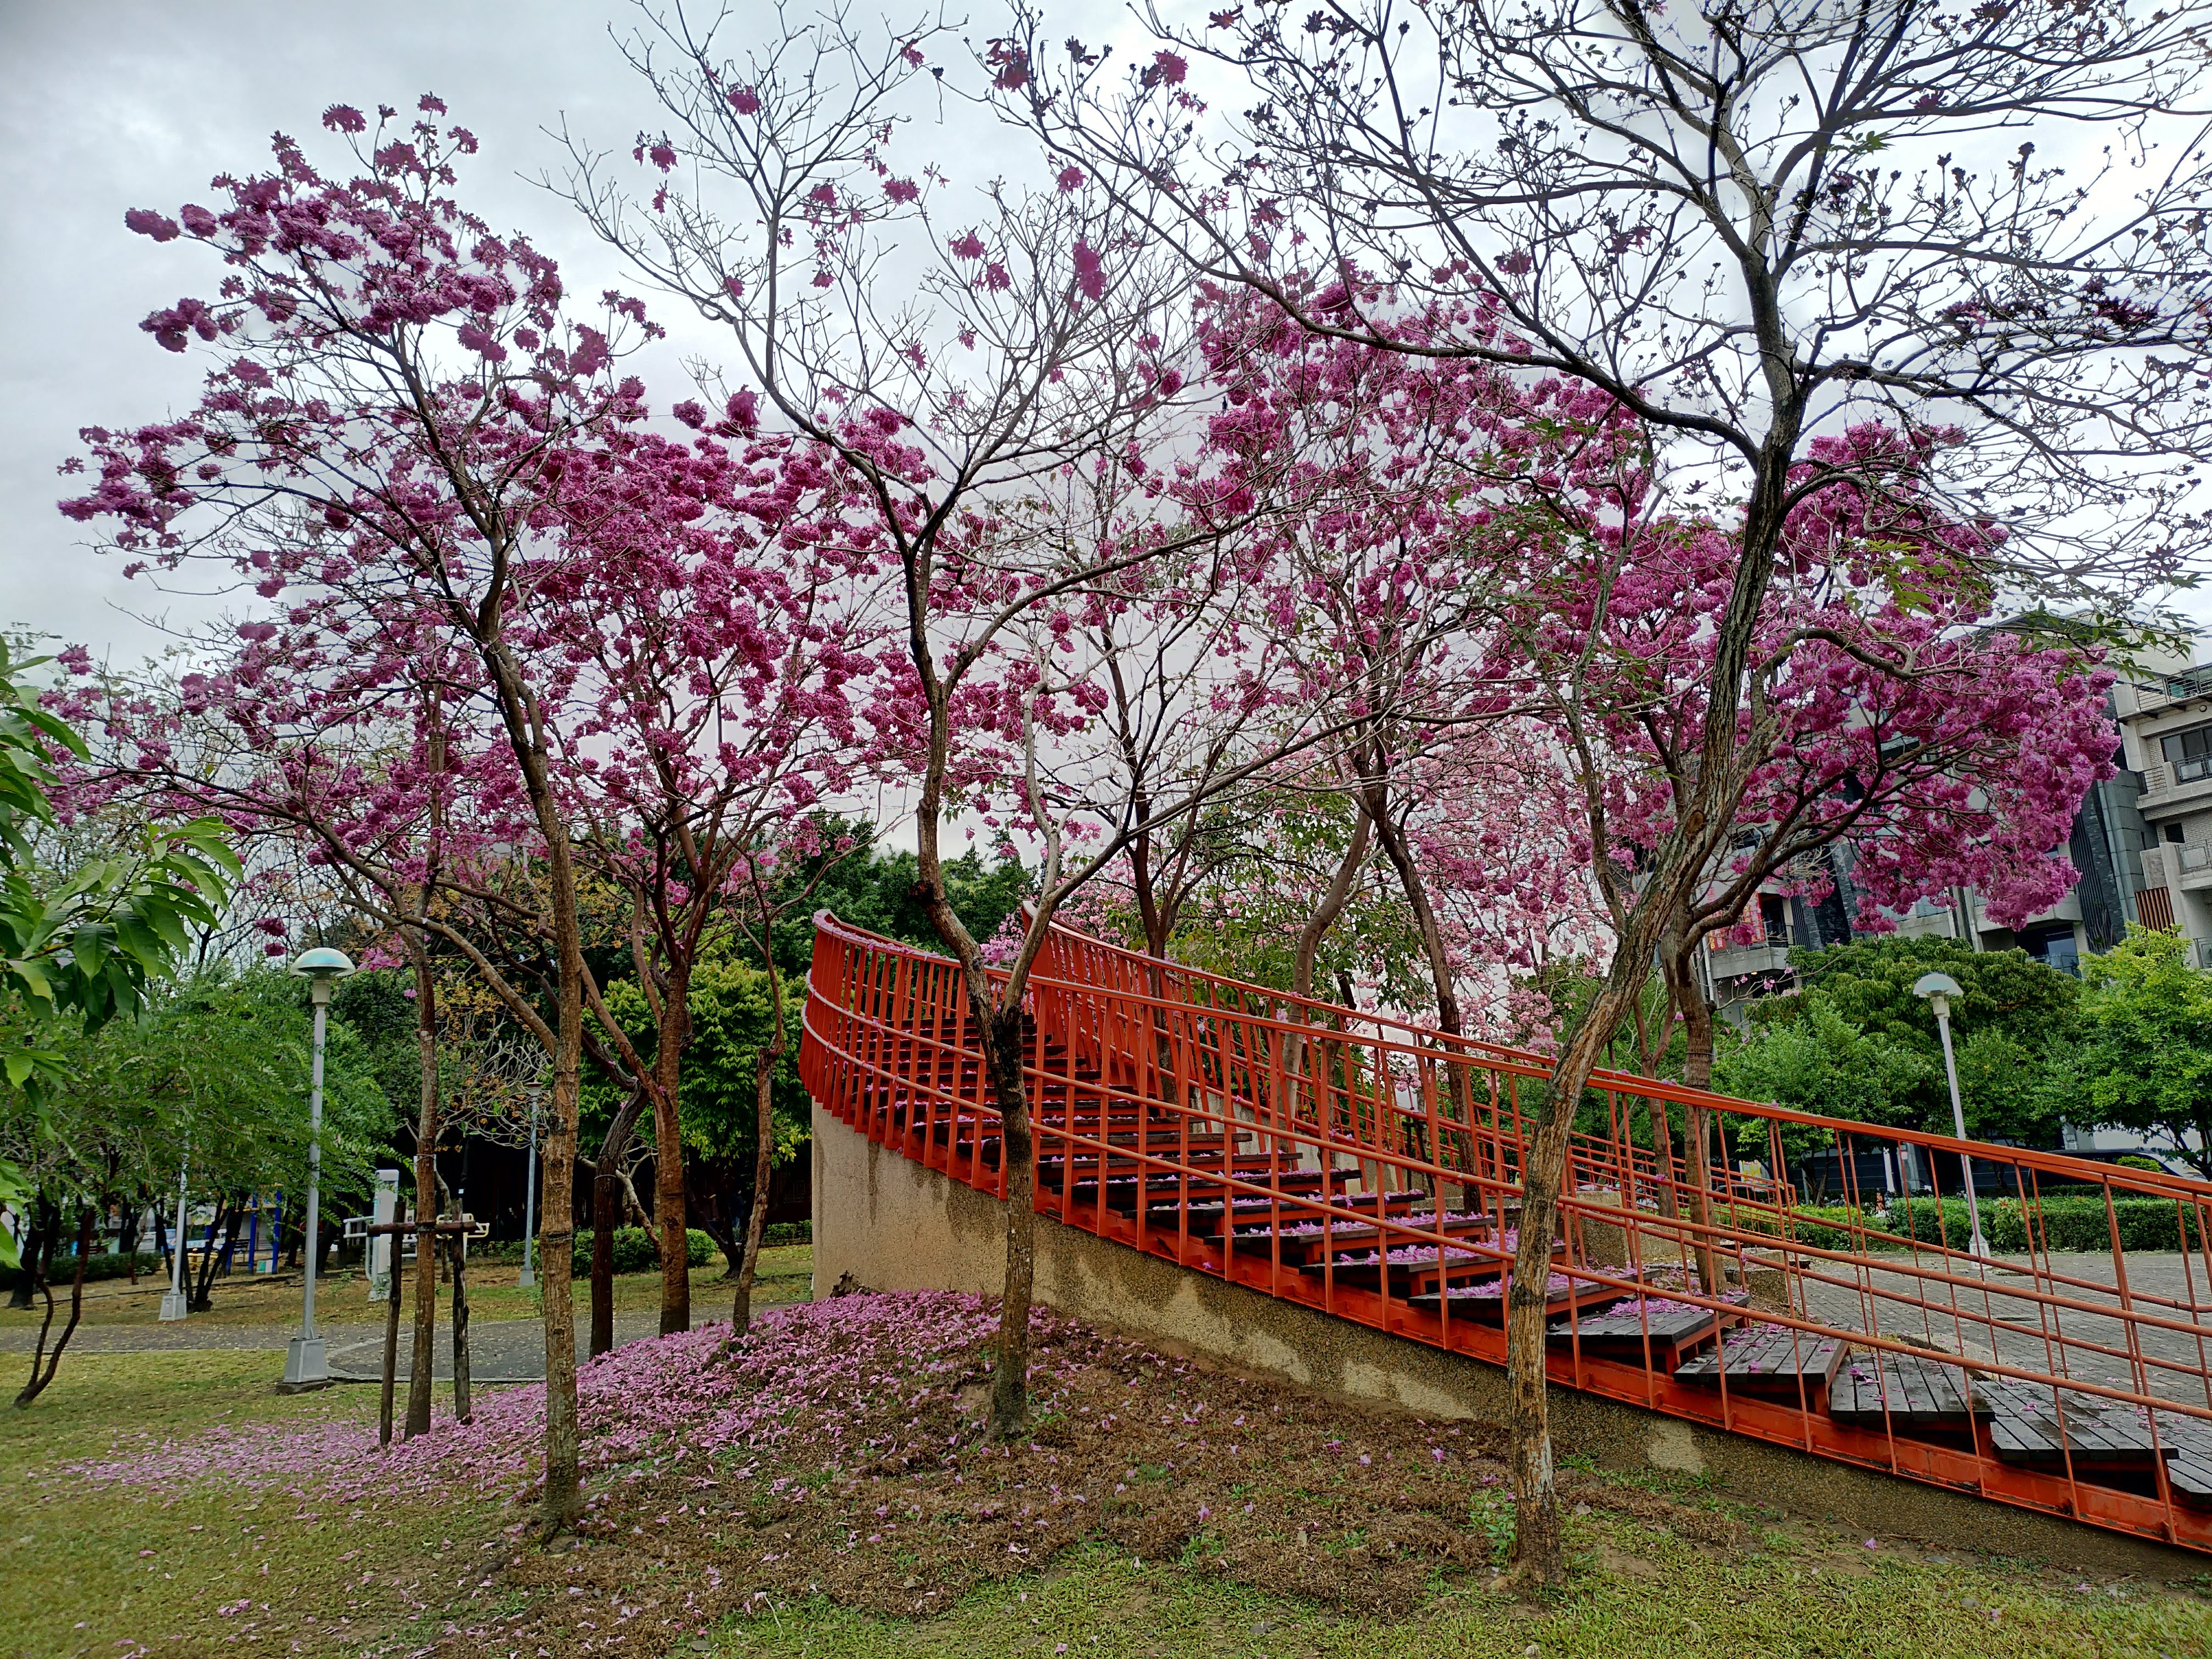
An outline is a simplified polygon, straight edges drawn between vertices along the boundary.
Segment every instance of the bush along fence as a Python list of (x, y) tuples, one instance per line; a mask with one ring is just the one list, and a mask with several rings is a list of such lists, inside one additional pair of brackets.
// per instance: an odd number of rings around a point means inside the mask
[[(2109, 1254), (2115, 1237), (2124, 1251), (2172, 1251), (2198, 1249), (2203, 1242), (2196, 1212), (2157, 1199), (2114, 1198), (2109, 1216), (2102, 1197), (2058, 1197), (2027, 1203), (2009, 1197), (1981, 1200), (1978, 1206), (1984, 1233), (1992, 1251), (2010, 1255), (2056, 1252)], [(1913, 1243), (1962, 1248), (1972, 1234), (1972, 1222), (1964, 1199), (1915, 1198), (1865, 1210), (1843, 1206), (1799, 1206), (1788, 1212), (1789, 1233), (1796, 1242), (1820, 1249), (1907, 1249)], [(1739, 1230), (1771, 1237), (1778, 1230), (1771, 1214), (1743, 1213), (1735, 1218)]]
[[(642, 1229), (628, 1227), (617, 1230), (614, 1235), (615, 1269), (617, 1274), (653, 1271), (659, 1261), (653, 1237)], [(471, 1245), (470, 1255), (472, 1262), (515, 1265), (524, 1260), (525, 1243), (520, 1238)], [(763, 1231), (764, 1249), (809, 1244), (811, 1241), (811, 1222), (769, 1224)], [(710, 1235), (697, 1230), (687, 1230), (687, 1261), (694, 1267), (707, 1265), (720, 1251)], [(574, 1277), (588, 1277), (593, 1234), (586, 1228), (575, 1234)]]
[[(133, 1270), (134, 1257), (129, 1254), (106, 1253), (91, 1255), (86, 1264), (85, 1278), (88, 1283), (128, 1277)], [(64, 1289), (75, 1277), (76, 1261), (73, 1253), (58, 1252), (50, 1270), (52, 1284)], [(135, 1255), (136, 1271), (142, 1277), (161, 1278), (167, 1271), (165, 1256), (149, 1252), (139, 1252)], [(13, 1291), (27, 1277), (21, 1268), (0, 1270), (0, 1291)]]

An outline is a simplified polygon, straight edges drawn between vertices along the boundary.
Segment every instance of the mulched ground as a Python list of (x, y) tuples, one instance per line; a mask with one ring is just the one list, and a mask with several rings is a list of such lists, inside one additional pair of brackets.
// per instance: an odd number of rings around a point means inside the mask
[[(604, 1458), (580, 1539), (569, 1549), (520, 1547), (457, 1607), (439, 1652), (483, 1656), (670, 1652), (721, 1615), (811, 1595), (883, 1613), (927, 1617), (977, 1586), (1034, 1570), (1086, 1540), (1365, 1614), (1401, 1614), (1453, 1576), (1491, 1572), (1509, 1532), (1510, 1507), (1498, 1447), (1485, 1430), (1337, 1406), (1278, 1385), (1207, 1371), (1039, 1312), (1033, 1325), (1038, 1412), (1032, 1439), (1014, 1448), (987, 1445), (981, 1433), (994, 1312), (972, 1297), (854, 1295), (789, 1310), (734, 1347), (678, 1337), (648, 1346), (669, 1370), (631, 1396), (647, 1418), (665, 1411), (668, 1434), (602, 1423), (598, 1443), (623, 1442), (620, 1461)], [(1636, 1516), (1718, 1547), (1737, 1543), (1742, 1528), (1725, 1516), (1568, 1471), (1565, 1502)]]

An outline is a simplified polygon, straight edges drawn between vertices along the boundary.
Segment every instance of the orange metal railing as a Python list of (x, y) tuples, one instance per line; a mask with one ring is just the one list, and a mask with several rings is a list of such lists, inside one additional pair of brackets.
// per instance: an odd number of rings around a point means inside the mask
[[(1830, 1458), (2212, 1551), (2212, 1185), (2166, 1175), (1797, 1113), (1623, 1073), (1600, 1072), (1580, 1105), (1552, 1279), (1548, 1369), (1553, 1382)], [(1551, 1078), (1544, 1056), (1203, 974), (1055, 929), (1030, 980), (1026, 1068), (1040, 1213), (1187, 1267), (1418, 1341), (1501, 1363), (1524, 1129)], [(974, 1045), (957, 964), (819, 915), (800, 1068), (815, 1101), (847, 1124), (963, 1182), (1003, 1197), (997, 1113)], [(1961, 1227), (1960, 1155), (1970, 1158), (1992, 1252), (1978, 1258)]]

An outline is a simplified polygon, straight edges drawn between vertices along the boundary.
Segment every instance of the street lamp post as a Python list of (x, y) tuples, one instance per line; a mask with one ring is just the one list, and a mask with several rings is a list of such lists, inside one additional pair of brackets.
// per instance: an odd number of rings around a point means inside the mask
[(315, 1296), (319, 1249), (319, 1193), (322, 1105), (327, 1012), (335, 981), (353, 974), (356, 965), (342, 952), (328, 947), (317, 947), (304, 953), (292, 963), (291, 973), (308, 978), (314, 1018), (311, 1068), (309, 1176), (304, 1232), (305, 1267), (302, 1331), (289, 1343), (283, 1388), (297, 1390), (326, 1386), (330, 1383), (325, 1342), (315, 1333)]
[(177, 1221), (173, 1237), (173, 1269), (171, 1287), (163, 1293), (159, 1311), (159, 1320), (167, 1322), (185, 1320), (188, 1314), (188, 1300), (184, 1286), (185, 1267), (185, 1238), (188, 1182), (188, 1149), (180, 1164)]
[[(1931, 972), (1920, 977), (1912, 987), (1915, 994), (1927, 1000), (1938, 1024), (1957, 1139), (1962, 1142), (1967, 1139), (1949, 1024), (1949, 999), (1964, 994), (1954, 978), (1940, 972)], [(1971, 1251), (1978, 1259), (1989, 1257), (1990, 1250), (1980, 1224), (1971, 1158), (1960, 1153), (1962, 1177), (1972, 1230)]]
[(533, 1096), (526, 1181), (525, 1255), (518, 1281), (519, 1288), (529, 1289), (536, 1286), (537, 1278), (534, 1268), (535, 1200), (538, 1169), (538, 1143), (541, 1101)]

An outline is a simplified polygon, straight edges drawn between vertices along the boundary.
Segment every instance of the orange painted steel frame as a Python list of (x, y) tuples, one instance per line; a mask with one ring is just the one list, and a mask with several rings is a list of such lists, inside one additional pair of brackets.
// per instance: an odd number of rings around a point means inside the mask
[[(1793, 1112), (1623, 1073), (1595, 1075), (1575, 1134), (1555, 1285), (1565, 1320), (1547, 1354), (1554, 1382), (1829, 1458), (2199, 1549), (2212, 1550), (2212, 1515), (2178, 1499), (2168, 1470), (2172, 1438), (2212, 1449), (2212, 1186), (2174, 1176)], [(1506, 1280), (1525, 1123), (1522, 1090), (1548, 1083), (1544, 1056), (1198, 973), (1057, 928), (1037, 961), (1027, 1001), (1036, 1030), (1027, 1060), (1040, 1213), (1181, 1265), (1408, 1339), (1503, 1364), (1502, 1297), (1482, 1294)], [(956, 963), (849, 927), (819, 915), (800, 1065), (814, 1100), (848, 1125), (965, 1184), (1002, 1198), (994, 1105), (963, 1024), (968, 1011)], [(1825, 1386), (1797, 1381), (1778, 1399), (1749, 1394), (1728, 1367), (1701, 1388), (1663, 1369), (1583, 1352), (1581, 1305), (1656, 1289), (1668, 1300), (1814, 1340), (1845, 1328), (1853, 1350), (1956, 1371), (1961, 1395), (1977, 1376), (2039, 1383), (2061, 1425), (2055, 1468), (2025, 1468), (1996, 1456), (1982, 1417), (1935, 1441), (1892, 1431), (1888, 1366), (1877, 1366), (1883, 1428), (1848, 1425), (1826, 1415)], [(1937, 1206), (1919, 1200), (1937, 1236), (1863, 1205), (1856, 1185), (1864, 1157), (1885, 1155), (1933, 1195), (1961, 1152), (2012, 1186), (2029, 1232), (2026, 1256), (1978, 1264)], [(2045, 1189), (2057, 1185), (2102, 1194), (2114, 1282), (2063, 1270), (2039, 1240)], [(2153, 1199), (2173, 1206), (2183, 1294), (2130, 1291), (2114, 1199)], [(2116, 1410), (2148, 1432), (2148, 1467), (2118, 1482), (2098, 1476), (2081, 1440)], [(1809, 1217), (1781, 1173), (1812, 1150), (1836, 1154), (1842, 1210)], [(1711, 1115), (1737, 1156), (1759, 1147), (1760, 1173), (1703, 1159), (1674, 1139), (1692, 1109)], [(1753, 1307), (1723, 1286), (1756, 1276), (1785, 1293)], [(1856, 1330), (1813, 1316), (1813, 1296), (1858, 1309)], [(1373, 1283), (1339, 1283), (1346, 1255), (1373, 1250)], [(1726, 1265), (1711, 1294), (1686, 1267), (1702, 1255)], [(1219, 1231), (1193, 1231), (1194, 1201), (1221, 1205)], [(1392, 1279), (1434, 1285), (1433, 1308), (1391, 1291)], [(1285, 1261), (1286, 1229), (1300, 1255), (1318, 1238), (1318, 1267)], [(1612, 1240), (1606, 1262), (1589, 1259), (1591, 1237)], [(1128, 1208), (1109, 1202), (1110, 1185), (1135, 1194)], [(1708, 1223), (1693, 1220), (1702, 1172)]]

